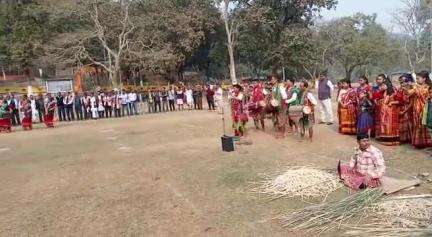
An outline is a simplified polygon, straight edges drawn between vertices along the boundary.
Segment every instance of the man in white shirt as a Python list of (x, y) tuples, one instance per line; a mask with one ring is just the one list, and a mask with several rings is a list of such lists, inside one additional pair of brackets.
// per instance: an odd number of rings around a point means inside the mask
[(315, 82), (315, 87), (318, 93), (318, 106), (320, 109), (321, 120), (320, 122), (321, 124), (325, 123), (328, 125), (332, 125), (334, 122), (334, 118), (333, 114), (331, 96), (334, 90), (334, 87), (332, 83), (327, 77), (327, 70), (323, 70), (325, 71), (320, 72), (319, 79)]
[(272, 91), (272, 98), (270, 103), (273, 108), (274, 108), (275, 112), (273, 113), (274, 119), (274, 124), (279, 132), (281, 133), (276, 136), (279, 138), (281, 138), (285, 136), (287, 120), (287, 115), (286, 117), (287, 109), (287, 104), (283, 102), (285, 102), (288, 98), (287, 97), (286, 89), (283, 83), (280, 83), (281, 79), (279, 75), (274, 75), (271, 77)]
[(216, 105), (218, 109), (219, 114), (222, 114), (222, 110), (224, 105), (223, 104), (223, 90), (220, 85), (216, 85), (215, 93), (214, 96), (214, 100)]
[(126, 111), (126, 115), (129, 116), (130, 116), (130, 112), (128, 104), (129, 103), (128, 94), (124, 92), (121, 92), (120, 96), (121, 100), (122, 114), (122, 116), (125, 116), (125, 109)]
[(72, 91), (71, 91), (67, 93), (67, 94), (64, 98), (64, 104), (66, 111), (66, 116), (69, 122), (70, 121), (74, 120), (73, 104), (74, 102), (74, 95)]
[(131, 91), (127, 94), (128, 100), (129, 111), (130, 115), (138, 115), (137, 110), (137, 94), (133, 91)]

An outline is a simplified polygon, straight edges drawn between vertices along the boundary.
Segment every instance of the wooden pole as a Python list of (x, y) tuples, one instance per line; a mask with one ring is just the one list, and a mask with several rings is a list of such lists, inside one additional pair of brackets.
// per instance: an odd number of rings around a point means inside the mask
[(222, 112), (221, 117), (222, 115), (222, 119), (223, 131), (223, 136), (226, 136), (226, 129), (225, 122), (224, 111), (224, 107), (222, 106), (221, 110)]

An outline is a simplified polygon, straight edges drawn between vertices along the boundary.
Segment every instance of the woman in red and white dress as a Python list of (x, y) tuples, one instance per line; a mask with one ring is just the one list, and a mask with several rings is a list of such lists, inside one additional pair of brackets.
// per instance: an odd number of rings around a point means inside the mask
[(248, 106), (249, 115), (253, 118), (255, 127), (259, 130), (259, 128), (260, 123), (263, 130), (265, 129), (265, 120), (264, 122), (265, 116), (264, 110), (265, 106), (265, 97), (264, 88), (262, 84), (258, 83), (253, 86), (252, 92)]
[(248, 122), (248, 117), (245, 109), (243, 103), (243, 98), (244, 96), (242, 92), (242, 88), (241, 86), (237, 84), (233, 86), (233, 91), (230, 97), (231, 99), (231, 104), (233, 127), (235, 136), (241, 137), (244, 136), (245, 132), (245, 127), (247, 120)]
[(44, 122), (47, 127), (52, 128), (54, 127), (54, 116), (56, 107), (56, 103), (53, 97), (49, 95), (48, 100), (45, 107), (47, 112), (45, 116), (44, 117)]
[(32, 130), (32, 112), (31, 103), (27, 96), (28, 95), (24, 95), (21, 101), (21, 105), (20, 107), (22, 114), (23, 112), (22, 126), (24, 130)]

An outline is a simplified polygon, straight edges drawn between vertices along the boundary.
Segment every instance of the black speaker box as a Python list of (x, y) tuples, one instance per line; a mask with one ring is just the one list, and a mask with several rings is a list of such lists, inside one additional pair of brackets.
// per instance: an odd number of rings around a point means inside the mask
[(234, 149), (234, 137), (228, 136), (222, 136), (221, 138), (222, 146), (222, 150), (227, 152), (231, 152), (234, 151), (235, 147)]

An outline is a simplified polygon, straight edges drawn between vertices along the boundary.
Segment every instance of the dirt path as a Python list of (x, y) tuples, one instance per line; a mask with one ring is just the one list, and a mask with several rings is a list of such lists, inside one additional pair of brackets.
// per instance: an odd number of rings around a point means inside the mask
[[(63, 123), (54, 129), (36, 129), (30, 132), (16, 132), (0, 136), (0, 236), (279, 236), (296, 235), (283, 230), (271, 220), (278, 212), (306, 205), (300, 201), (284, 200), (268, 203), (258, 197), (248, 193), (250, 183), (260, 179), (262, 173), (276, 171), (287, 165), (299, 165), (312, 164), (326, 168), (334, 168), (338, 159), (348, 159), (356, 144), (353, 137), (338, 135), (332, 127), (317, 126), (315, 143), (301, 142), (299, 138), (291, 137), (284, 140), (275, 140), (271, 134), (250, 129), (248, 137), (253, 145), (241, 146), (233, 153), (223, 153), (220, 149), (221, 122), (218, 114), (205, 111), (185, 111), (128, 118), (70, 123)], [(425, 152), (403, 146), (394, 148), (382, 147), (391, 172), (415, 174), (432, 171), (432, 161)], [(410, 192), (431, 192), (432, 186), (424, 185)]]

